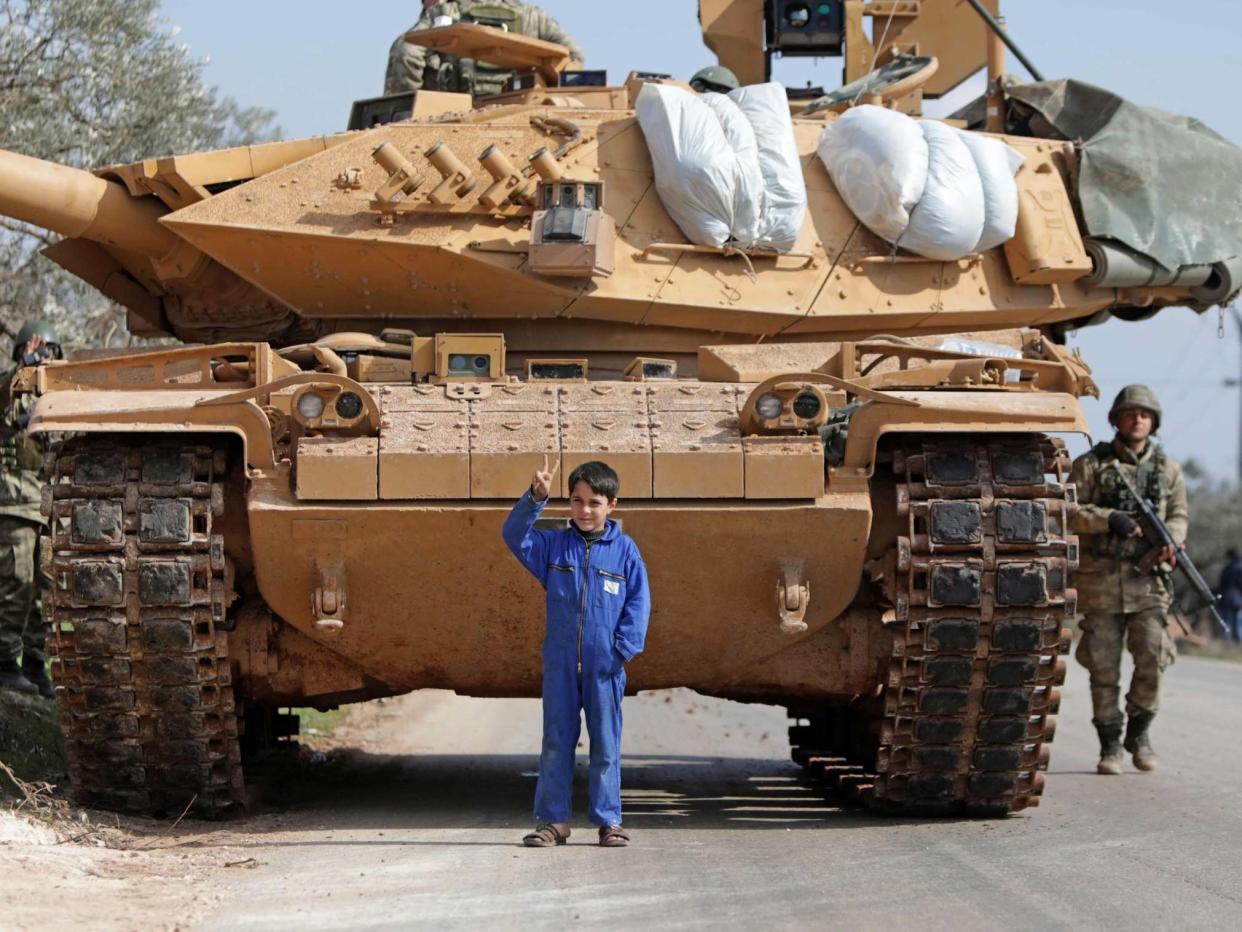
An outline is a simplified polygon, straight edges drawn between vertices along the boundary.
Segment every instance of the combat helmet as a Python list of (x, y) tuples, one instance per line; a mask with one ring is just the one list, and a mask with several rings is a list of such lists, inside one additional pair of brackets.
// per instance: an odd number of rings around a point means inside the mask
[(59, 350), (61, 346), (60, 336), (51, 323), (41, 319), (26, 321), (15, 337), (11, 356), (14, 361), (18, 360), (22, 349), (29, 340), (36, 335), (42, 337), (44, 341)]
[(1152, 413), (1154, 422), (1153, 433), (1159, 430), (1162, 417), (1162, 408), (1153, 390), (1146, 385), (1134, 384), (1125, 387), (1118, 393), (1109, 411), (1109, 423), (1115, 426), (1115, 419), (1118, 412), (1126, 408), (1142, 408)]
[(740, 87), (740, 83), (734, 72), (726, 67), (717, 65), (703, 68), (694, 74), (689, 83), (694, 90), (700, 93), (708, 92), (727, 93)]

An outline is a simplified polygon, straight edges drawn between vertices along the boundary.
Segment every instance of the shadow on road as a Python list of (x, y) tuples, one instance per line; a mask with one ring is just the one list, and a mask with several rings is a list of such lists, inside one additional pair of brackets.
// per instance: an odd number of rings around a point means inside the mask
[[(340, 750), (326, 756), (288, 755), (250, 771), (259, 777), (262, 801), (250, 818), (227, 826), (183, 822), (182, 836), (208, 835), (221, 830), (243, 830), (261, 845), (265, 835), (291, 830), (291, 822), (319, 831), (389, 831), (402, 833), (441, 829), (498, 829), (512, 831), (529, 826), (538, 759), (532, 755), (378, 755), (356, 750)], [(793, 763), (770, 759), (625, 755), (623, 767), (625, 823), (633, 829), (742, 830), (778, 830), (886, 827), (947, 820), (895, 818), (828, 801)], [(592, 831), (585, 823), (587, 787), (585, 758), (580, 758), (575, 780), (575, 813), (579, 831)], [(457, 842), (401, 840), (391, 837), (377, 841), (309, 840), (279, 841), (275, 844), (453, 844)]]

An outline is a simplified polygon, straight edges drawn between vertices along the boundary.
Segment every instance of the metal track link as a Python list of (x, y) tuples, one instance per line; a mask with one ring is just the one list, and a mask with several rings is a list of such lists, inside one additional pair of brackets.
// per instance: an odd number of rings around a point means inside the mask
[(244, 802), (236, 713), (227, 648), (227, 583), (223, 539), (212, 531), (213, 519), (223, 512), (226, 451), (198, 443), (105, 437), (69, 439), (48, 454), (43, 507), (49, 521), (42, 548), (44, 567), (54, 583), (50, 595), (51, 653), (70, 776), (75, 795), (82, 803), (116, 810), (176, 815), (189, 807), (197, 816), (220, 817)]
[[(1076, 593), (1067, 586), (1069, 573), (1077, 564), (1079, 544), (1068, 528), (1075, 506), (1072, 486), (1066, 485), (1070, 461), (1061, 443), (1045, 438), (1001, 439), (967, 437), (930, 440), (895, 451), (892, 467), (898, 476), (897, 509), (907, 529), (888, 558), (884, 576), (893, 633), (892, 651), (880, 693), (836, 714), (848, 718), (847, 727), (813, 719), (790, 730), (795, 758), (833, 787), (844, 788), (872, 807), (900, 812), (1001, 814), (1039, 805), (1063, 680), (1070, 635), (1063, 622), (1075, 612)], [(861, 774), (841, 769), (844, 764), (863, 765)]]

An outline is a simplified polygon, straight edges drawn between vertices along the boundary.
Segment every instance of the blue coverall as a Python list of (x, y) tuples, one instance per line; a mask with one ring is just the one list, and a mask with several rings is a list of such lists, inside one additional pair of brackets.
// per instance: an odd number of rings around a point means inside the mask
[(538, 823), (562, 823), (570, 821), (575, 753), (580, 732), (580, 711), (585, 711), (590, 747), (589, 782), (589, 819), (599, 827), (621, 824), (620, 772), (621, 706), (626, 681), (624, 665), (643, 650), (650, 612), (650, 596), (645, 568), (636, 544), (609, 519), (602, 537), (589, 545), (576, 527), (552, 531), (533, 528), (547, 502), (536, 502), (528, 490), (514, 507), (502, 528), (507, 546), (546, 590), (546, 632), (542, 647), (543, 671), (543, 740), (534, 814)]

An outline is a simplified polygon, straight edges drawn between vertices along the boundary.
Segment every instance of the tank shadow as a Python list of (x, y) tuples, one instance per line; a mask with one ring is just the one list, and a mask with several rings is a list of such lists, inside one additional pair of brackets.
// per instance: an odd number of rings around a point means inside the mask
[[(327, 755), (287, 754), (251, 769), (261, 800), (248, 817), (227, 827), (256, 837), (289, 830), (291, 820), (331, 831), (386, 830), (502, 829), (519, 833), (530, 825), (538, 762), (534, 755), (380, 755), (347, 748)], [(951, 821), (943, 818), (910, 818), (871, 813), (824, 796), (793, 763), (774, 759), (652, 755), (625, 755), (623, 765), (623, 803), (626, 825), (632, 829), (751, 830), (857, 829)], [(580, 754), (575, 779), (575, 822), (580, 836), (594, 834), (587, 822), (587, 759)], [(206, 823), (182, 823), (182, 834), (209, 834), (225, 827)], [(380, 840), (380, 844), (452, 844), (456, 841)]]

